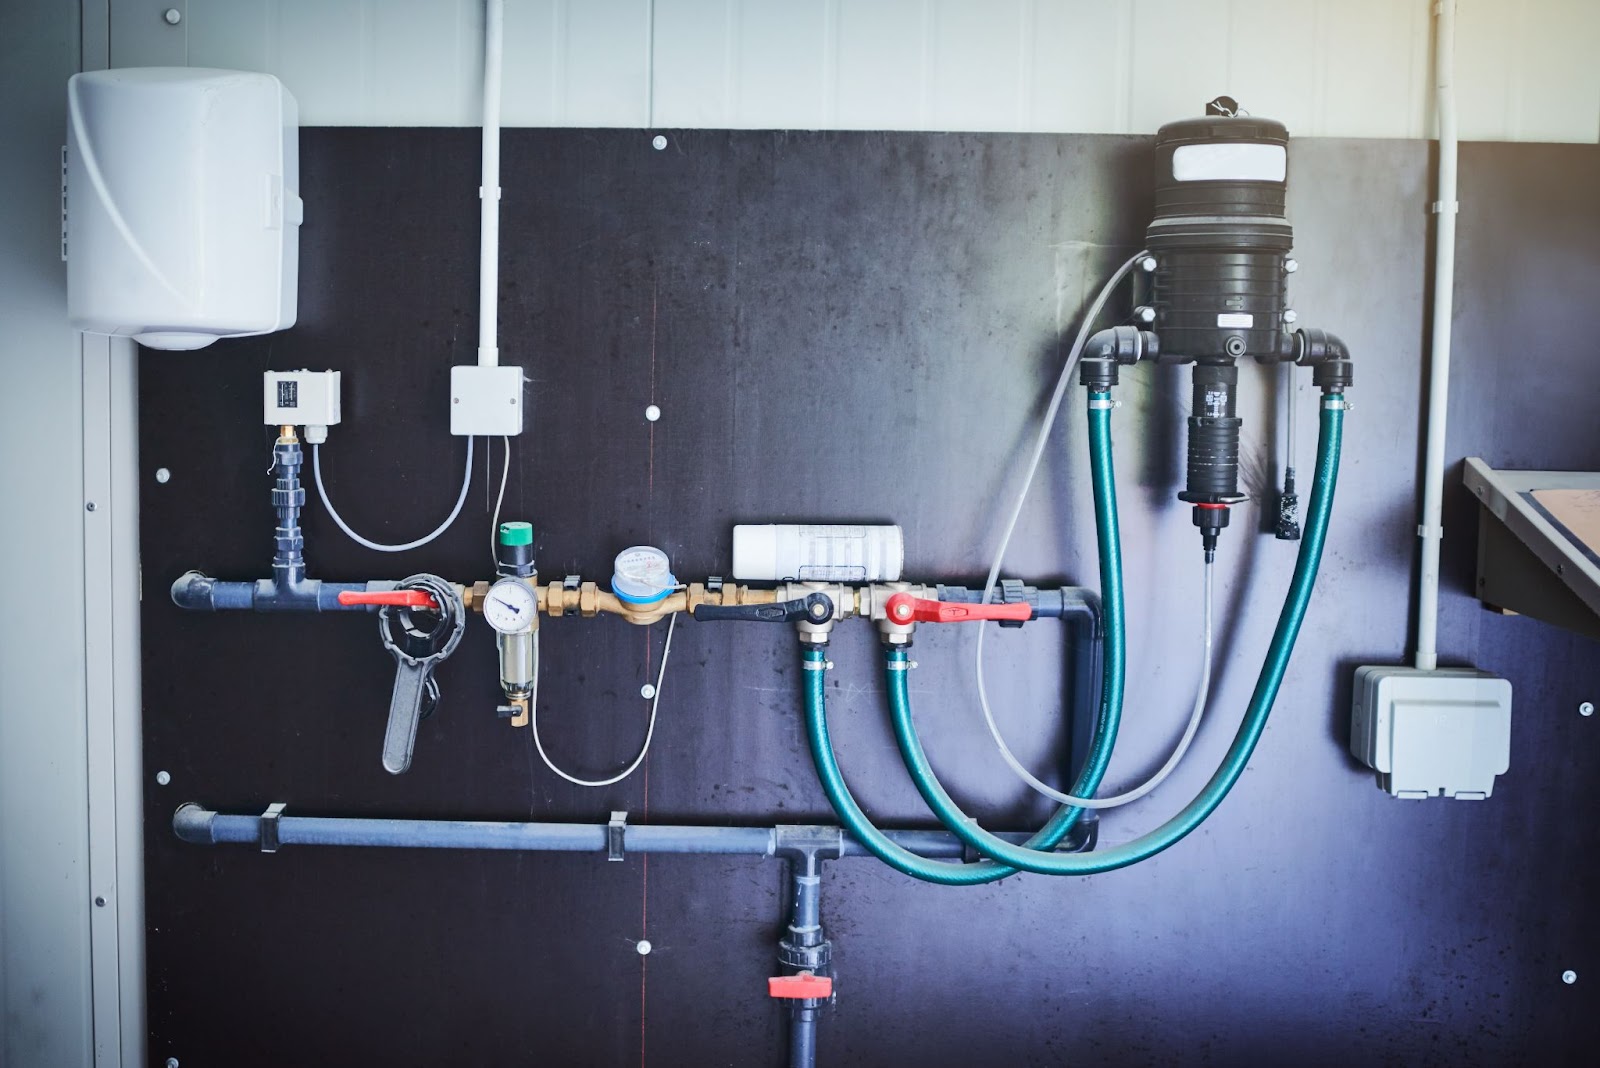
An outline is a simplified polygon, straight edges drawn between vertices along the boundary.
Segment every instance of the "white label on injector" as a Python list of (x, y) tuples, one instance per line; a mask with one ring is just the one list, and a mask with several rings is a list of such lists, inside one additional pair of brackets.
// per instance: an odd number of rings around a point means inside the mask
[(1253, 315), (1248, 313), (1219, 313), (1217, 317), (1217, 327), (1222, 328), (1253, 328)]

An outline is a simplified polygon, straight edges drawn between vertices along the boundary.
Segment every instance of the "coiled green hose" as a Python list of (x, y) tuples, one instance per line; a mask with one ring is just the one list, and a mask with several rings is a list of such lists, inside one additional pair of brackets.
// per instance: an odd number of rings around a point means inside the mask
[[(1111, 450), (1109, 393), (1090, 393), (1091, 402), (1101, 402), (1090, 410), (1091, 466), (1099, 550), (1102, 595), (1103, 665), (1102, 698), (1090, 754), (1073, 790), (1075, 796), (1093, 796), (1107, 768), (1119, 725), (1124, 677), (1124, 620), (1120, 541)], [(825, 649), (809, 645), (802, 652), (807, 737), (814, 764), (826, 794), (843, 827), (883, 862), (907, 875), (942, 885), (972, 885), (990, 882), (1015, 873), (1019, 867), (993, 863), (963, 864), (929, 860), (898, 846), (874, 826), (851, 795), (835, 758), (827, 725), (824, 682)], [(1039, 832), (1016, 850), (1045, 857), (1065, 837), (1084, 810), (1070, 806), (1059, 809)], [(900, 649), (902, 663), (888, 672), (904, 687), (904, 651)]]
[[(1329, 522), (1339, 463), (1344, 402), (1338, 394), (1323, 397), (1315, 475), (1305, 531), (1288, 595), (1242, 724), (1222, 763), (1198, 796), (1172, 819), (1135, 840), (1107, 849), (1085, 854), (1042, 854), (1019, 848), (982, 830), (967, 818), (938, 781), (915, 734), (906, 679), (906, 651), (897, 647), (886, 651), (888, 685), (894, 728), (901, 752), (919, 792), (949, 830), (984, 855), (1024, 870), (1053, 875), (1090, 875), (1114, 870), (1146, 859), (1172, 846), (1201, 824), (1216, 809), (1242, 773), (1263, 730), (1282, 681), (1312, 593)], [(1109, 452), (1109, 439), (1091, 437), (1092, 448)]]

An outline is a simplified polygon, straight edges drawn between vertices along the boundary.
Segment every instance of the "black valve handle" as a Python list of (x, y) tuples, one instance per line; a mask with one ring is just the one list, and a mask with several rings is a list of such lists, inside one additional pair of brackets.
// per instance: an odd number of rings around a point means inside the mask
[(834, 609), (832, 600), (825, 593), (815, 592), (803, 598), (770, 604), (748, 605), (721, 605), (701, 604), (693, 610), (692, 615), (698, 621), (728, 620), (779, 623), (798, 622), (824, 623), (832, 617)]

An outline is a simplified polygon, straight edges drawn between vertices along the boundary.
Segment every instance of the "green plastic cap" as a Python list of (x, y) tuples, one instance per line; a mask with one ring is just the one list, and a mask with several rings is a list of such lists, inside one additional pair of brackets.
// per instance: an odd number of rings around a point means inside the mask
[(533, 530), (531, 524), (527, 522), (509, 522), (500, 524), (499, 531), (499, 541), (502, 546), (514, 546), (531, 545), (533, 540)]

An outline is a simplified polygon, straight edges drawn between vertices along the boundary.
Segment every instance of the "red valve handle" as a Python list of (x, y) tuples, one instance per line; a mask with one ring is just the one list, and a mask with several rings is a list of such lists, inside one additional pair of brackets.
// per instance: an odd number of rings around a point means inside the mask
[(901, 625), (916, 622), (947, 623), (998, 620), (1026, 621), (1033, 618), (1032, 607), (1026, 603), (1004, 604), (968, 604), (936, 601), (918, 598), (908, 593), (895, 593), (886, 603), (885, 611), (890, 622)]
[(439, 607), (433, 596), (424, 590), (405, 589), (379, 592), (341, 591), (338, 595), (338, 603), (343, 606), (358, 605), (382, 605), (432, 609), (437, 611)]
[(769, 996), (775, 998), (800, 999), (826, 999), (832, 996), (832, 977), (818, 976), (808, 971), (803, 971), (799, 974), (769, 978)]

